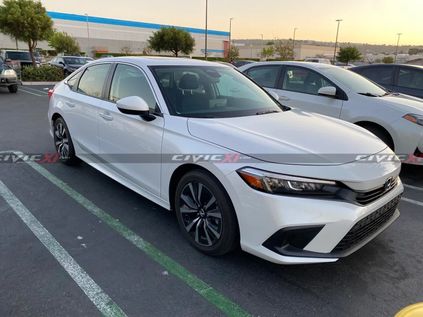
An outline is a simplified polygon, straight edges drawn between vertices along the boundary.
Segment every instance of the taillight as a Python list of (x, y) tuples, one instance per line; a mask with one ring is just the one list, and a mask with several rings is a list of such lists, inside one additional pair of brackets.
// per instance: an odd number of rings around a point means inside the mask
[(50, 99), (54, 93), (54, 87), (53, 89), (49, 89), (48, 92), (48, 98)]

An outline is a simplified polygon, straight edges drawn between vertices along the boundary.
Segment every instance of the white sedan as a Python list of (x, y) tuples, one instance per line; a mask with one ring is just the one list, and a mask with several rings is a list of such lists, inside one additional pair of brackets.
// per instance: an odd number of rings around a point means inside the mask
[(133, 58), (101, 59), (81, 68), (50, 91), (49, 123), (54, 143), (62, 161), (67, 164), (76, 164), (80, 159), (117, 181), (165, 208), (175, 212), (183, 235), (198, 250), (211, 255), (222, 255), (240, 246), (246, 251), (273, 262), (286, 264), (332, 262), (353, 252), (374, 238), (399, 216), (398, 205), (403, 189), (399, 176), (401, 163), (396, 159), (379, 163), (361, 158), (371, 155), (396, 156), (385, 144), (366, 130), (346, 122), (322, 116), (317, 116), (282, 106), (265, 91), (241, 73), (227, 66), (199, 61), (169, 58)]
[(363, 77), (350, 71), (335, 66), (315, 63), (293, 62), (264, 62), (244, 66), (239, 69), (263, 87), (277, 94), (282, 104), (308, 111), (342, 119), (356, 124), (369, 130), (391, 147), (404, 162), (414, 164), (423, 164), (423, 100), (415, 97), (390, 93)]

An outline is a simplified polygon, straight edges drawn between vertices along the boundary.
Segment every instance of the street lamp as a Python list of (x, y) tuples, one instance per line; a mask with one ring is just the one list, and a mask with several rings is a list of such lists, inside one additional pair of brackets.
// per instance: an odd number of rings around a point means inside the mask
[(228, 54), (230, 59), (231, 48), (232, 44), (232, 42), (231, 44), (232, 38), (232, 20), (235, 18), (231, 17), (229, 20), (229, 52)]
[(293, 58), (295, 61), (295, 45), (296, 35), (296, 31), (299, 29), (296, 27), (294, 28), (293, 41)]
[(398, 39), (397, 37), (397, 42), (395, 56), (394, 62), (396, 63), (397, 59), (399, 45), (401, 34), (402, 36), (402, 33), (398, 33), (397, 35)]
[(337, 24), (337, 29), (335, 45), (334, 52), (334, 56), (333, 61), (335, 64), (336, 60), (336, 55), (338, 40), (339, 30), (340, 26), (340, 22), (344, 21), (342, 19), (338, 19), (336, 20)]
[(90, 37), (89, 22), (89, 17), (87, 13), (85, 14), (86, 20), (87, 36), (88, 42), (87, 51), (86, 55), (88, 56), (88, 54), (90, 46)]
[(205, 21), (205, 58), (207, 61), (208, 55), (208, 0), (206, 0), (206, 4)]

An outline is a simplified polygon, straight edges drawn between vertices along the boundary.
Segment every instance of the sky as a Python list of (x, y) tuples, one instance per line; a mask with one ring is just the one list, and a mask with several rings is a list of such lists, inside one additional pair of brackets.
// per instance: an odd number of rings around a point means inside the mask
[[(336, 33), (336, 19), (343, 19), (340, 29), (339, 38), (340, 42), (349, 42), (379, 44), (396, 44), (397, 33), (403, 33), (400, 44), (407, 45), (423, 45), (423, 0), (356, 0), (352, 1), (308, 0), (209, 0), (209, 29), (228, 31), (229, 27), (229, 18), (233, 17), (232, 35), (234, 39), (261, 38), (262, 33), (265, 39), (286, 38), (292, 38), (294, 27), (298, 28), (296, 38), (305, 40), (334, 41)], [(205, 0), (102, 0), (41, 0), (48, 10), (62, 12), (114, 18), (138, 21), (191, 27), (204, 28), (205, 12)]]

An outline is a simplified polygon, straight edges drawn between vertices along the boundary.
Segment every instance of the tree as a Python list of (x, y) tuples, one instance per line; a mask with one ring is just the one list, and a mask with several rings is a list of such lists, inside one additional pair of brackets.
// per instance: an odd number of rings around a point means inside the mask
[(63, 53), (71, 55), (75, 55), (80, 53), (80, 49), (79, 45), (75, 39), (66, 33), (64, 32), (59, 32), (55, 31), (50, 37), (49, 42), (49, 46), (55, 49), (57, 53)]
[(293, 60), (294, 58), (294, 53), (292, 45), (288, 42), (284, 42), (280, 41), (275, 47), (275, 51), (277, 55), (278, 55), (280, 60)]
[(272, 57), (275, 53), (275, 48), (272, 46), (266, 46), (268, 47), (263, 47), (263, 48), (260, 54), (263, 59), (266, 59)]
[(240, 52), (239, 53), (239, 48), (237, 46), (231, 45), (230, 50), (228, 52), (227, 60), (228, 58), (229, 62), (231, 62), (236, 59), (239, 58)]
[(391, 56), (387, 56), (383, 58), (382, 61), (382, 62), (386, 64), (390, 64), (394, 63), (394, 58)]
[(359, 51), (356, 47), (350, 46), (346, 47), (341, 47), (337, 57), (337, 60), (343, 63), (346, 63), (346, 65), (353, 61), (360, 60), (362, 57), (361, 53)]
[(40, 1), (26, 0), (4, 0), (2, 6), (0, 6), (0, 31), (18, 40), (26, 42), (31, 56), (33, 65), (36, 66), (34, 55), (34, 51), (36, 48), (39, 41), (48, 40), (53, 31), (53, 23), (50, 17), (47, 15), (46, 10), (42, 5)]
[(195, 44), (195, 40), (187, 31), (175, 28), (176, 27), (165, 27), (154, 33), (148, 40), (150, 48), (158, 52), (165, 51), (172, 52), (177, 58), (180, 52), (181, 52), (187, 55), (193, 51)]

